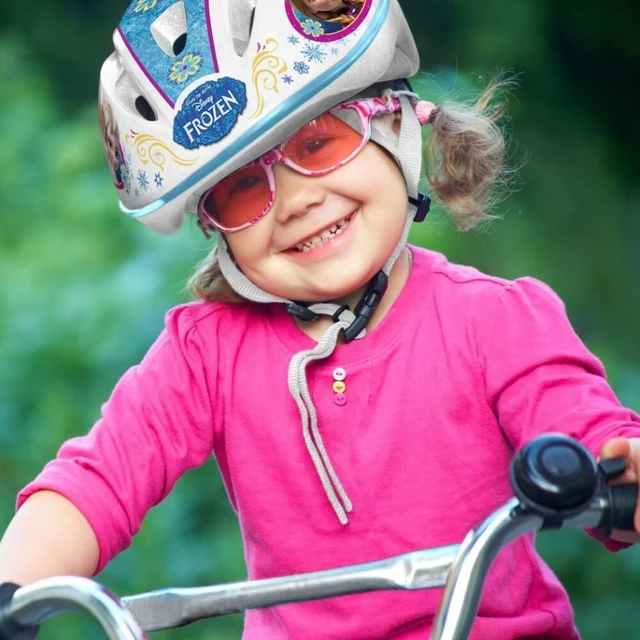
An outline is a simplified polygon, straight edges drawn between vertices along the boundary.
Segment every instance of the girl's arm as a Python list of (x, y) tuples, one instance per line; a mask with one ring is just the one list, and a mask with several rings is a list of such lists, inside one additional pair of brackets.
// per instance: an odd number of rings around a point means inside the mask
[[(495, 285), (484, 289), (484, 297), (474, 304), (477, 351), (489, 403), (498, 418), (503, 431), (516, 451), (540, 433), (560, 432), (575, 438), (588, 448), (594, 456), (627, 458), (628, 470), (618, 481), (638, 482), (640, 468), (640, 415), (622, 405), (607, 381), (604, 366), (584, 345), (569, 322), (563, 303), (549, 287), (531, 278), (523, 278), (507, 284), (497, 295)], [(612, 537), (617, 542), (640, 542), (637, 534), (615, 531)], [(614, 550), (621, 547), (617, 544), (603, 541), (607, 548)], [(635, 519), (636, 530), (640, 534), (640, 510)], [(599, 539), (599, 532), (589, 532)]]
[(0, 543), (0, 583), (11, 582), (22, 585), (47, 577), (59, 575), (74, 575), (90, 577), (94, 574), (99, 558), (99, 548), (95, 534), (84, 516), (68, 499), (57, 493), (50, 491), (38, 491), (29, 497), (18, 511), (10, 523)]
[[(166, 497), (182, 473), (203, 463), (212, 455), (217, 424), (223, 424), (213, 410), (211, 386), (217, 389), (217, 373), (224, 370), (201, 338), (196, 315), (200, 311), (209, 323), (220, 321), (217, 309), (186, 305), (167, 313), (166, 328), (139, 364), (129, 369), (118, 382), (108, 401), (103, 405), (101, 416), (86, 436), (72, 438), (63, 444), (57, 455), (18, 496), (18, 513), (0, 548), (0, 579), (22, 581), (62, 572), (89, 575), (100, 572), (113, 557), (129, 546), (148, 511)], [(219, 328), (214, 324), (210, 329), (211, 342), (215, 344)], [(15, 573), (9, 577), (7, 566)]]

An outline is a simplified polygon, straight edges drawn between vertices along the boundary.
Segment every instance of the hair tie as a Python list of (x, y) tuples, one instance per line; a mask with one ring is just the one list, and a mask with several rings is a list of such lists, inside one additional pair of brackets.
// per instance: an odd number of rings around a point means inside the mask
[(420, 100), (415, 104), (415, 110), (419, 123), (423, 126), (433, 124), (438, 112), (438, 107), (431, 102)]

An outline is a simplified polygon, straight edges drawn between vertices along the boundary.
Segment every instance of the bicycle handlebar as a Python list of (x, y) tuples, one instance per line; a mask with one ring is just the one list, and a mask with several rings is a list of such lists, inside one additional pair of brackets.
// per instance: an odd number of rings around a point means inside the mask
[(18, 589), (9, 603), (0, 609), (0, 640), (16, 638), (2, 633), (4, 621), (14, 621), (21, 625), (37, 625), (62, 610), (85, 609), (97, 619), (111, 640), (145, 640), (143, 631), (154, 631), (177, 627), (206, 618), (288, 603), (377, 590), (446, 587), (434, 623), (432, 640), (466, 640), (476, 615), (482, 589), (490, 566), (501, 549), (514, 539), (528, 532), (552, 528), (603, 528), (609, 532), (614, 528), (634, 530), (633, 525), (638, 493), (638, 484), (610, 486), (610, 482), (625, 470), (624, 461), (607, 461), (597, 464), (583, 446), (563, 436), (552, 434), (532, 440), (514, 459), (511, 469), (511, 481), (516, 495), (470, 532), (461, 544), (423, 550), (375, 562), (318, 572), (263, 580), (188, 589), (164, 589), (117, 600), (107, 590), (91, 580), (80, 578), (52, 578)]
[(235, 613), (282, 604), (378, 590), (414, 590), (443, 587), (461, 545), (451, 545), (394, 556), (384, 560), (328, 570), (283, 577), (197, 588), (164, 589), (125, 598), (121, 601), (133, 614), (145, 631), (155, 631), (182, 626), (201, 619)]
[(110, 640), (147, 640), (146, 636), (125, 606), (103, 586), (86, 578), (70, 576), (43, 579), (31, 585), (19, 588), (8, 603), (0, 611), (0, 634), (4, 631), (8, 634), (0, 638), (12, 638), (6, 631), (10, 627), (7, 622), (23, 628), (36, 627), (53, 615), (67, 611), (84, 611), (93, 616), (102, 627)]

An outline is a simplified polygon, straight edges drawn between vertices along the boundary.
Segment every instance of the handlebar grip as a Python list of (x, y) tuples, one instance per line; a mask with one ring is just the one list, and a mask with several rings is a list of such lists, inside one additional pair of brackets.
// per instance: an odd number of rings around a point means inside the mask
[(635, 531), (634, 518), (638, 502), (638, 483), (629, 483), (610, 486), (610, 507), (609, 522), (610, 528), (628, 531)]
[(25, 626), (15, 620), (9, 613), (9, 605), (15, 592), (21, 587), (12, 583), (2, 583), (0, 586), (0, 640), (33, 640), (36, 636), (40, 626)]

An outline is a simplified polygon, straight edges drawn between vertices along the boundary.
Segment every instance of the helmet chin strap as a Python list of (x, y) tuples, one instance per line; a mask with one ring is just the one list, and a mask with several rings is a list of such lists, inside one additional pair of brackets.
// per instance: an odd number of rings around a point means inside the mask
[(367, 326), (386, 290), (389, 275), (406, 244), (412, 222), (423, 220), (429, 208), (429, 199), (417, 191), (421, 165), (421, 132), (420, 125), (408, 95), (401, 92), (397, 93), (402, 105), (399, 135), (390, 135), (376, 128), (375, 119), (372, 129), (372, 140), (387, 150), (396, 159), (406, 181), (409, 200), (406, 220), (400, 240), (391, 255), (376, 276), (369, 282), (354, 311), (332, 302), (314, 303), (307, 305), (270, 294), (257, 287), (242, 273), (231, 256), (224, 238), (219, 236), (217, 247), (217, 257), (221, 271), (231, 287), (241, 296), (249, 300), (261, 303), (283, 303), (291, 314), (305, 321), (313, 321), (323, 314), (332, 317), (333, 322), (313, 349), (300, 352), (293, 357), (289, 366), (288, 383), (290, 392), (300, 411), (304, 440), (326, 494), (341, 524), (348, 524), (347, 513), (352, 512), (352, 504), (331, 464), (319, 431), (316, 411), (308, 387), (306, 376), (306, 367), (310, 362), (327, 358), (334, 352), (341, 332), (347, 341), (364, 337)]

